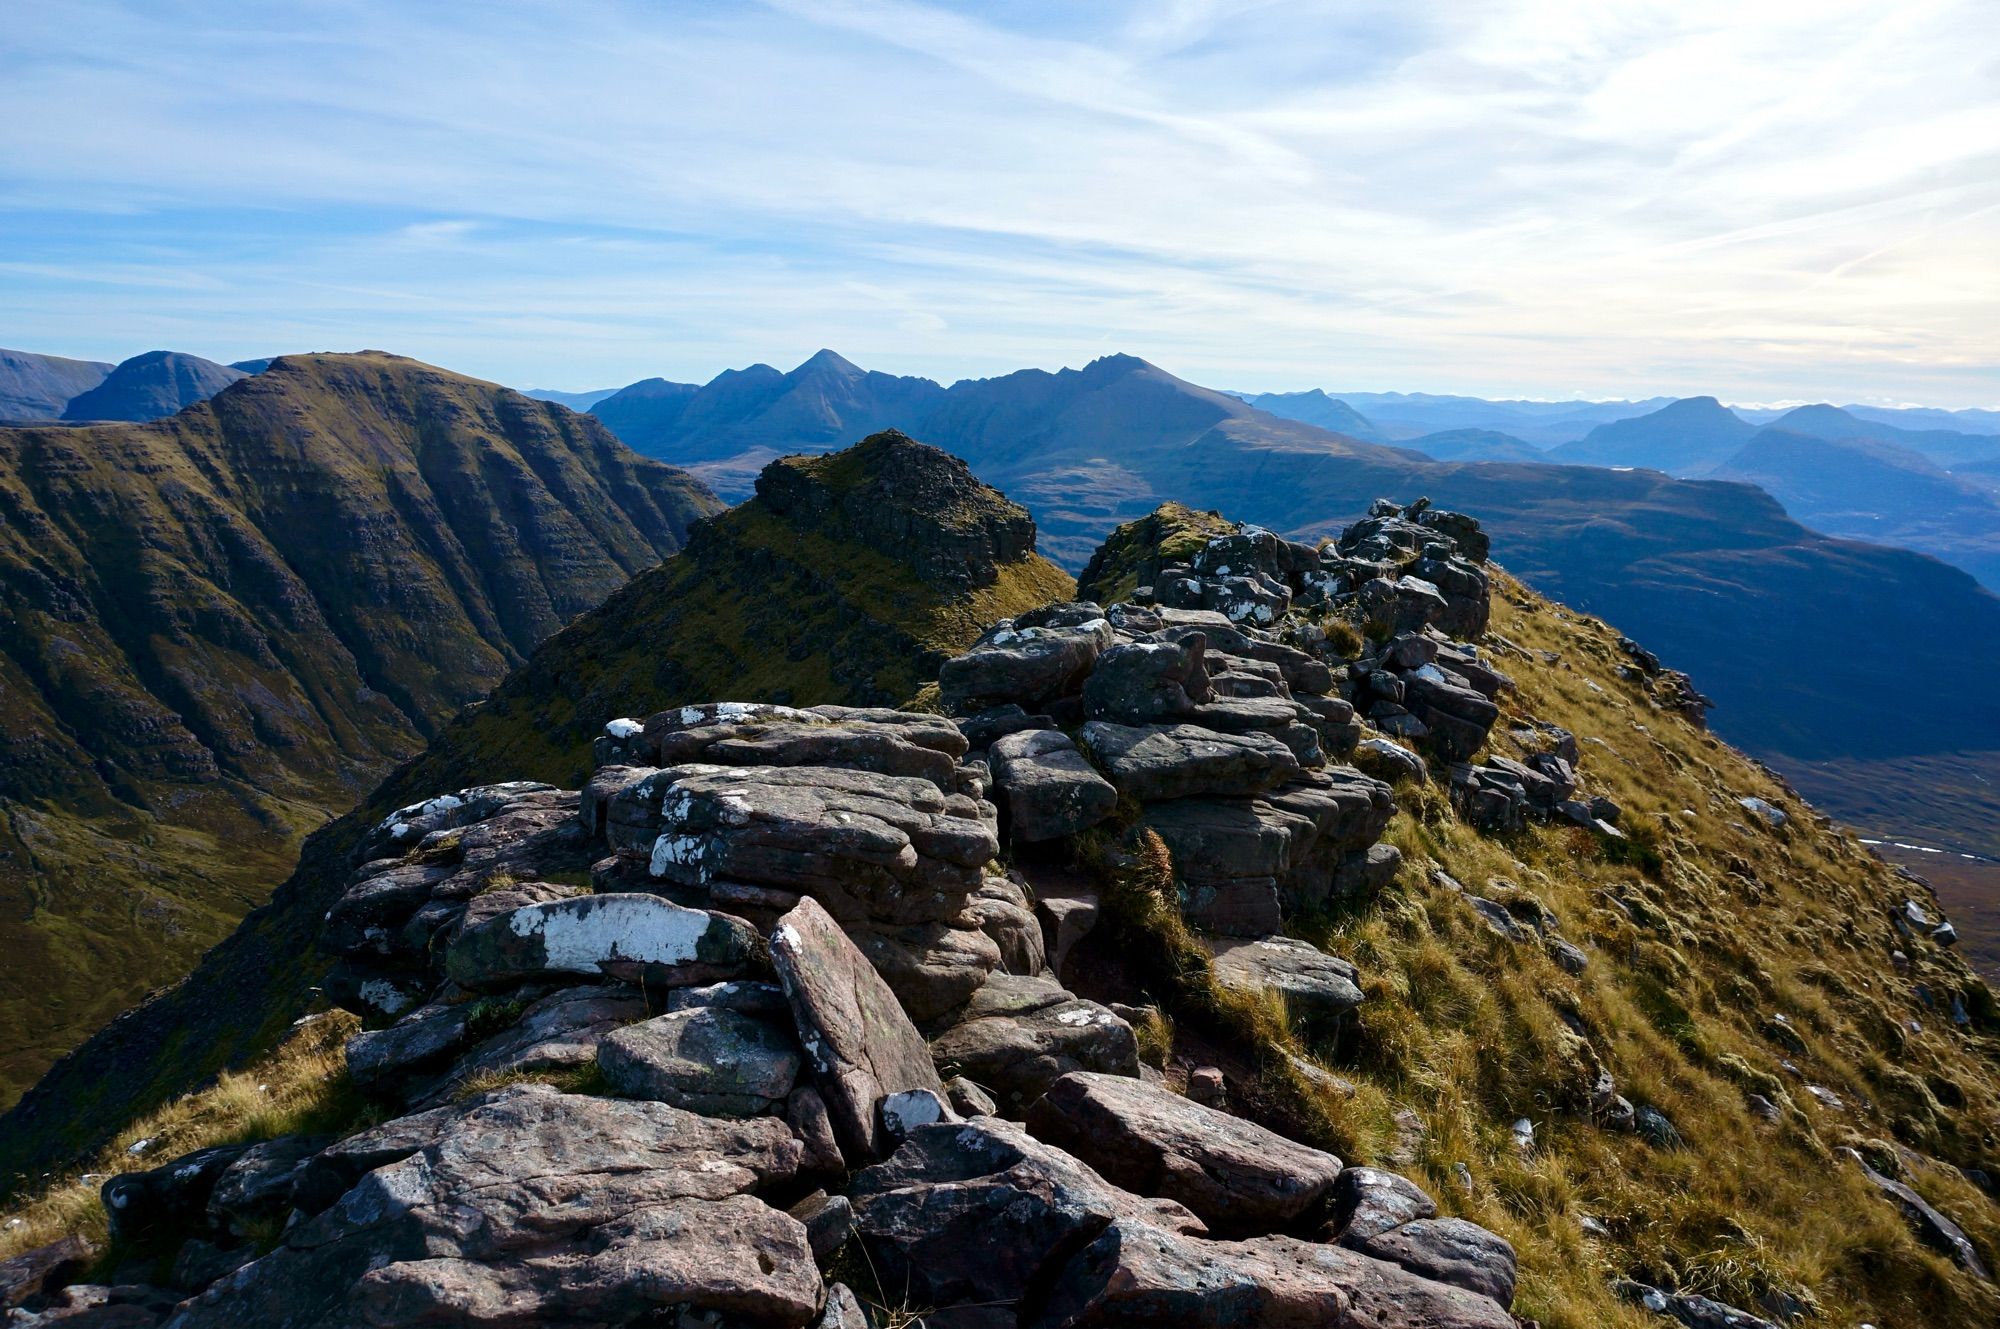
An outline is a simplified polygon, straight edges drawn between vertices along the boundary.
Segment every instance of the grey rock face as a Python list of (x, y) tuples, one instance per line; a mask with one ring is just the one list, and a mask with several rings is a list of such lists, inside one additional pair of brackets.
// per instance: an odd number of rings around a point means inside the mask
[(600, 1041), (596, 1060), (607, 1082), (624, 1096), (661, 1101), (709, 1116), (744, 1117), (782, 1111), (800, 1070), (799, 1050), (788, 1026), (717, 1006), (675, 1012), (621, 1028)]
[(1113, 1075), (1072, 1073), (1056, 1081), (1028, 1113), (1028, 1129), (1039, 1139), (1068, 1151), (1114, 1183), (1136, 1193), (1179, 1201), (1218, 1234), (1269, 1233), (1296, 1223), (1316, 1210), (1342, 1171), (1338, 1157), (1297, 1144), (1242, 1119), (1185, 1099), (1159, 1086)]
[(791, 1006), (800, 1041), (844, 1155), (853, 1161), (881, 1157), (889, 1144), (881, 1130), (875, 1104), (886, 1094), (916, 1088), (942, 1093), (942, 1084), (923, 1040), (892, 993), (858, 949), (819, 904), (807, 899), (783, 918), (771, 938), (772, 960)]
[(1070, 835), (1101, 822), (1115, 809), (1118, 792), (1091, 767), (1068, 736), (1056, 730), (1025, 730), (997, 739), (989, 751), (995, 785), (1012, 836), (1019, 841), (1037, 842)]

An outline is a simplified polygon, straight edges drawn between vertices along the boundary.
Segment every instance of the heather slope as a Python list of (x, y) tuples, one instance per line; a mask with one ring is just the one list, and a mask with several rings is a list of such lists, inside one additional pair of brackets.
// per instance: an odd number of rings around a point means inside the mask
[(588, 418), (395, 356), (287, 357), (209, 401), (155, 424), (0, 429), (0, 733), (7, 792), (0, 807), (0, 945), (12, 959), (0, 981), (0, 1097), (8, 1098), (77, 1039), (156, 984), (177, 977), (285, 872), (303, 831), (338, 812), (564, 623), (679, 547), (690, 525), (717, 503), (685, 473), (635, 455)]

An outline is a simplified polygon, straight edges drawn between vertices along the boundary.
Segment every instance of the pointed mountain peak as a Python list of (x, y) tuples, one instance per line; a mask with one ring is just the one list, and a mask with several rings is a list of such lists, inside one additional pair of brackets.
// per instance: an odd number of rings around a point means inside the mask
[(836, 375), (846, 377), (858, 377), (866, 372), (830, 348), (822, 348), (791, 372), (788, 377), (797, 378), (813, 375)]

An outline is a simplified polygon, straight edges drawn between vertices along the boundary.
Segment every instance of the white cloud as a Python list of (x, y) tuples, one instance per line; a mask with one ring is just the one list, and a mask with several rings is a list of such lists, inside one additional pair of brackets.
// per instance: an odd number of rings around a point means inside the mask
[(137, 336), (187, 335), (190, 349), (385, 344), (499, 379), (597, 383), (648, 372), (701, 378), (728, 363), (833, 345), (861, 361), (945, 378), (1126, 348), (1194, 377), (1249, 388), (1324, 384), (1519, 394), (1707, 391), (1743, 399), (1883, 396), (1970, 405), (2000, 396), (2000, 8), (1988, 0), (1622, 3), (1143, 3), (1005, 10), (888, 0), (740, 7), (627, 3), (513, 4), (466, 11), (365, 0), (311, 7), (16, 0), (0, 48), (0, 244), (31, 277), (0, 291), (0, 323), (10, 343), (109, 355)]

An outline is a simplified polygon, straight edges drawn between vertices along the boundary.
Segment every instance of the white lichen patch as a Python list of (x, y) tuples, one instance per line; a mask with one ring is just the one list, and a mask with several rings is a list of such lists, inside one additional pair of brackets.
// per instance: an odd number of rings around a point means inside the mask
[(652, 895), (616, 895), (581, 897), (525, 907), (512, 913), (509, 925), (515, 936), (541, 938), (544, 969), (595, 975), (606, 964), (619, 961), (673, 966), (696, 960), (699, 944), (713, 923), (707, 912), (680, 907)]

